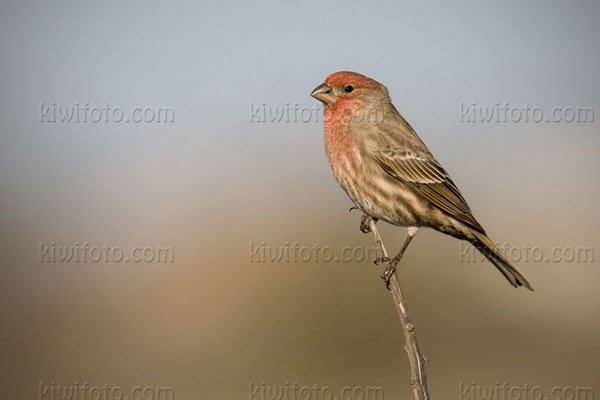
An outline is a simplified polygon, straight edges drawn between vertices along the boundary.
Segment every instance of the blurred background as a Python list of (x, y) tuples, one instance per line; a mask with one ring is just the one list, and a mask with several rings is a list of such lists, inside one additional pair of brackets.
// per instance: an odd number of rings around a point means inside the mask
[[(465, 2), (268, 2), (74, 2), (11, 1), (0, 4), (0, 124), (0, 344), (4, 399), (50, 398), (48, 388), (74, 385), (172, 388), (175, 399), (265, 399), (251, 385), (280, 386), (297, 382), (300, 386), (381, 387), (386, 399), (412, 397), (403, 337), (393, 302), (379, 277), (383, 269), (367, 260), (338, 262), (256, 259), (255, 246), (329, 247), (337, 255), (344, 246), (364, 248), (374, 243), (358, 230), (360, 216), (331, 175), (324, 151), (320, 107), (308, 94), (330, 74), (340, 70), (355, 70), (386, 84), (397, 107), (452, 176), (492, 239), (519, 248), (528, 244), (550, 256), (553, 248), (591, 248), (592, 258), (545, 262), (517, 262), (537, 291), (514, 290), (487, 261), (463, 262), (460, 242), (436, 232), (422, 230), (409, 248), (398, 271), (422, 349), (430, 361), (428, 372), (432, 399), (466, 398), (463, 385), (490, 386), (500, 383), (541, 387), (549, 397), (552, 387), (590, 387), (600, 391), (600, 271), (599, 174), (600, 64), (600, 5), (597, 1)], [(591, 107), (596, 119), (585, 122), (465, 122), (464, 107), (504, 105), (539, 107), (548, 115), (554, 107)], [(100, 247), (107, 243), (128, 253), (133, 247), (171, 248), (174, 262), (51, 262), (48, 248), (87, 243)], [(90, 107), (117, 106), (129, 113), (136, 107), (171, 108), (175, 118), (166, 122), (52, 122), (50, 107), (70, 107), (88, 102)], [(309, 121), (268, 117), (278, 107), (313, 110)], [(379, 223), (389, 250), (398, 250), (406, 230)]]

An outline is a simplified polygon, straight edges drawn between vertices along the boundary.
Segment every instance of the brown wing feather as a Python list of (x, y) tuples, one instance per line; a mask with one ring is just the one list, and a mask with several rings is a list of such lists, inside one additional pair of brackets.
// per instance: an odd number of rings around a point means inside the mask
[(386, 109), (385, 118), (380, 124), (365, 131), (361, 138), (361, 143), (367, 156), (373, 157), (382, 169), (389, 175), (403, 183), (424, 199), (436, 207), (479, 232), (485, 234), (484, 230), (474, 217), (466, 201), (448, 174), (435, 158), (407, 121), (401, 116), (392, 104), (381, 105)]
[(429, 154), (422, 156), (403, 151), (395, 151), (389, 147), (378, 152), (373, 155), (378, 163), (388, 174), (404, 183), (416, 193), (451, 216), (485, 234), (483, 229), (473, 216), (468, 205), (458, 189), (447, 173), (435, 159)]

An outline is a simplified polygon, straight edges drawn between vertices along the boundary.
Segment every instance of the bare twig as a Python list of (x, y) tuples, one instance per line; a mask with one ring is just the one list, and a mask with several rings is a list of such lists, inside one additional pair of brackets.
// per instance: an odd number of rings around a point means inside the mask
[[(401, 322), (405, 338), (405, 351), (407, 352), (411, 370), (410, 384), (413, 390), (414, 396), (416, 400), (430, 400), (428, 390), (425, 369), (427, 363), (426, 359), (419, 350), (415, 333), (415, 329), (408, 311), (399, 283), (397, 272), (394, 272), (390, 280), (391, 291)], [(374, 236), (376, 242), (383, 257), (388, 257), (386, 250), (380, 235), (376, 227), (375, 221), (371, 220), (369, 224)], [(409, 234), (406, 239), (399, 253), (395, 258), (398, 262), (402, 257), (414, 234)]]

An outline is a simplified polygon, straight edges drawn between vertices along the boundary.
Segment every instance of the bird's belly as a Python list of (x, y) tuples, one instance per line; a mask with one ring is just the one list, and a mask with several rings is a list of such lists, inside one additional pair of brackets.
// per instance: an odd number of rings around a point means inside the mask
[(340, 175), (338, 181), (352, 200), (366, 213), (373, 217), (381, 219), (398, 226), (419, 226), (426, 225), (429, 213), (429, 206), (411, 190), (401, 182), (386, 175), (378, 174), (363, 173), (354, 176)]

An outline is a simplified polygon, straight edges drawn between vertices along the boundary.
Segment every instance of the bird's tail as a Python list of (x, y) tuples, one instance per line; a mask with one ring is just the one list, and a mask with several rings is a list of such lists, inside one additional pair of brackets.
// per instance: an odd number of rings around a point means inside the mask
[(534, 290), (532, 286), (522, 274), (503, 254), (492, 242), (486, 235), (476, 231), (472, 231), (476, 238), (472, 243), (505, 277), (514, 287), (524, 286), (530, 290)]

